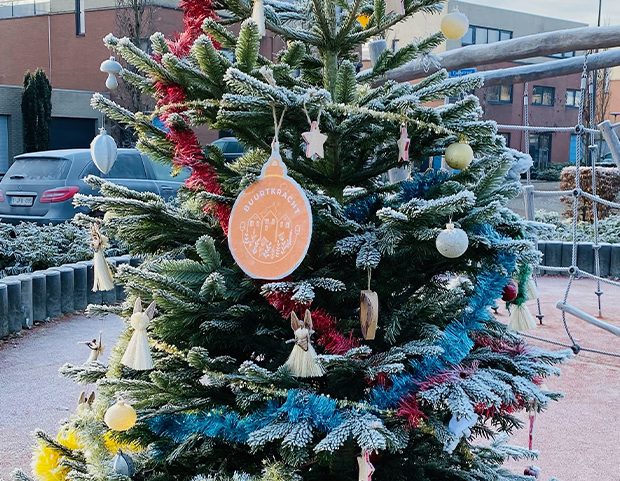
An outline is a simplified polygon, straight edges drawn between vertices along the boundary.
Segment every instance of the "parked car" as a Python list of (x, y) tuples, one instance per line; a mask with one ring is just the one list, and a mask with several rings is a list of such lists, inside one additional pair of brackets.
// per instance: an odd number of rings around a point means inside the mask
[(223, 137), (210, 144), (218, 147), (223, 153), (225, 158), (228, 162), (231, 162), (242, 156), (245, 152), (244, 146), (234, 137)]
[(71, 149), (30, 153), (17, 156), (0, 183), (0, 222), (16, 224), (23, 220), (44, 224), (50, 223), (55, 224), (72, 219), (76, 212), (88, 212), (85, 207), (73, 207), (72, 198), (76, 193), (97, 195), (82, 179), (88, 175), (92, 174), (136, 191), (148, 191), (156, 193), (167, 199), (174, 197), (181, 183), (190, 176), (190, 172), (188, 168), (175, 177), (171, 177), (171, 167), (154, 162), (146, 155), (135, 149), (119, 149), (117, 159), (109, 174), (102, 174), (93, 163), (89, 149)]

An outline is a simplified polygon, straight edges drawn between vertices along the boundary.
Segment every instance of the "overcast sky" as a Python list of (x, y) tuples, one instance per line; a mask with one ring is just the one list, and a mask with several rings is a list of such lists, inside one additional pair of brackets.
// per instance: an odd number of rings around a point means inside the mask
[[(592, 26), (597, 26), (597, 21), (599, 4), (599, 0), (521, 0), (517, 1), (513, 0), (464, 0), (468, 3), (478, 4), (542, 15), (552, 17), (583, 22), (588, 23)], [(602, 6), (601, 25), (620, 25), (620, 0), (602, 0)]]

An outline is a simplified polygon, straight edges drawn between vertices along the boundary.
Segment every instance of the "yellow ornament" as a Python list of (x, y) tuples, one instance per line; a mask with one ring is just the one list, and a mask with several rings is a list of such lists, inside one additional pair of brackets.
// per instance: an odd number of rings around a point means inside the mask
[(369, 16), (365, 14), (362, 14), (356, 17), (357, 21), (361, 24), (361, 26), (365, 29), (370, 20), (370, 16)]
[(104, 420), (109, 428), (116, 431), (125, 431), (131, 428), (135, 425), (137, 418), (136, 412), (132, 406), (121, 401), (119, 401), (110, 407), (105, 413)]
[(460, 170), (465, 169), (470, 165), (473, 159), (474, 155), (472, 148), (465, 142), (460, 142), (449, 145), (445, 152), (445, 158), (446, 162), (451, 168)]
[[(63, 458), (62, 453), (58, 450), (39, 440), (32, 459), (32, 466), (33, 472), (38, 480), (43, 481), (65, 481), (70, 468), (62, 464)], [(56, 441), (60, 444), (72, 450), (76, 450), (84, 447), (78, 440), (76, 431), (71, 429), (61, 428), (57, 436)]]
[(111, 454), (116, 454), (119, 449), (126, 451), (138, 452), (143, 450), (140, 445), (137, 441), (128, 442), (117, 440), (115, 436), (113, 431), (107, 431), (103, 438), (107, 449)]
[(459, 39), (463, 37), (469, 28), (469, 23), (468, 18), (455, 7), (452, 11), (443, 18), (440, 25), (440, 30), (445, 37), (449, 39)]

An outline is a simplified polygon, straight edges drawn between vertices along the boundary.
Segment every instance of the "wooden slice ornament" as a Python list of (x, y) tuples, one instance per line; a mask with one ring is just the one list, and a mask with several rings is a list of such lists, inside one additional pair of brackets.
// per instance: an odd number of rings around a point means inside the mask
[(252, 278), (273, 280), (282, 278), (292, 273), (300, 264), (306, 255), (310, 242), (312, 231), (312, 216), (309, 202), (301, 186), (287, 175), (287, 169), (281, 158), (278, 141), (274, 140), (270, 157), (267, 163), (263, 166), (260, 178), (241, 193), (234, 204), (230, 218), (228, 237), (229, 247), (234, 258), (241, 269)]
[(365, 340), (374, 340), (377, 328), (379, 307), (378, 300), (378, 294), (370, 289), (371, 273), (371, 269), (368, 269), (368, 289), (361, 291), (360, 302), (360, 321), (362, 333)]
[(377, 293), (371, 290), (361, 290), (360, 309), (360, 318), (362, 333), (365, 340), (374, 340), (377, 326), (378, 316), (378, 297)]

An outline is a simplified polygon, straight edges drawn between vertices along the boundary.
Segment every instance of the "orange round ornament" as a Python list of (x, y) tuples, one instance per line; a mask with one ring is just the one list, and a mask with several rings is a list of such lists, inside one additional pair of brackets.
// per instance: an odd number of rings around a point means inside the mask
[(277, 144), (273, 148), (269, 161), (263, 167), (261, 177), (241, 193), (234, 204), (230, 218), (228, 237), (229, 247), (234, 258), (243, 271), (251, 277), (271, 280), (283, 278), (293, 272), (303, 260), (309, 247), (312, 230), (312, 218), (311, 209), (307, 198), (301, 187), (287, 175), (287, 169), (281, 158)]

